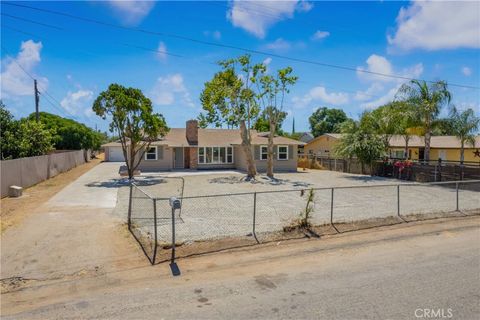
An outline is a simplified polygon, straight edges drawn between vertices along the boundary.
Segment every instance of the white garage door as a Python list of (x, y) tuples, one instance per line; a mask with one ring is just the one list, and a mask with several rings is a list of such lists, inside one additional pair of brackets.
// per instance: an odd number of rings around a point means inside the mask
[(123, 152), (121, 147), (109, 147), (109, 161), (114, 162), (118, 161), (122, 161), (123, 163), (124, 159)]

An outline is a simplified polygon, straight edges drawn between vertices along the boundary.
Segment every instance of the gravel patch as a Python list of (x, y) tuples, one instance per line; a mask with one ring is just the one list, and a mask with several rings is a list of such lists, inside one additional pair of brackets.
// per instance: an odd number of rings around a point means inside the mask
[[(171, 213), (168, 201), (169, 196), (181, 196), (182, 182), (184, 186), (182, 206), (181, 211), (177, 211), (176, 235), (178, 240), (183, 242), (239, 236), (252, 235), (254, 200), (254, 194), (241, 194), (256, 192), (256, 234), (279, 231), (300, 217), (306, 206), (308, 189), (313, 188), (335, 188), (333, 196), (334, 201), (333, 210), (335, 222), (349, 222), (367, 219), (391, 217), (397, 215), (397, 191), (400, 183), (400, 211), (401, 215), (438, 213), (456, 211), (456, 190), (454, 185), (441, 185), (427, 186), (391, 179), (319, 170), (310, 170), (306, 172), (276, 174), (274, 182), (261, 174), (255, 182), (246, 181), (242, 173), (234, 173), (188, 174), (183, 176), (183, 181), (178, 177), (163, 177), (159, 175), (146, 175), (137, 179), (140, 190), (134, 191), (132, 220), (148, 234), (153, 235), (153, 202), (143, 192), (154, 198), (159, 198), (156, 202), (159, 241), (167, 243), (171, 240)], [(311, 223), (315, 225), (330, 223), (332, 189), (323, 189), (314, 191), (314, 200), (312, 204)], [(459, 210), (471, 210), (480, 208), (480, 183), (460, 186), (459, 195)], [(125, 220), (127, 217), (129, 193), (129, 187), (121, 187), (118, 192), (118, 202), (114, 212)], [(190, 198), (200, 196), (234, 194), (225, 196)], [(266, 192), (288, 190), (284, 192)]]

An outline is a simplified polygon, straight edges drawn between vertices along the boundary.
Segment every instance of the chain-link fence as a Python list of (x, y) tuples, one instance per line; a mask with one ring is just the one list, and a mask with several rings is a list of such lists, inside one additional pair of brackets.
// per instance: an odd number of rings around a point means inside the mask
[[(397, 219), (397, 223), (412, 219), (444, 214), (473, 214), (480, 213), (480, 180), (445, 182), (422, 184), (416, 183), (304, 189), (300, 190), (285, 190), (183, 197), (183, 180), (180, 188), (177, 181), (165, 179), (159, 184), (163, 191), (160, 198), (154, 184), (149, 184), (145, 187), (132, 183), (130, 190), (129, 223), (130, 230), (153, 265), (160, 255), (164, 256), (172, 246), (172, 222), (175, 221), (175, 244), (182, 247), (183, 255), (214, 251), (220, 247), (226, 248), (288, 238), (292, 236), (305, 236), (305, 230), (314, 233), (327, 225), (338, 232), (350, 224), (357, 224), (361, 221), (367, 227), (366, 221), (374, 220), (384, 224), (387, 220)], [(181, 209), (172, 211), (169, 200), (170, 196), (178, 197), (181, 202)]]

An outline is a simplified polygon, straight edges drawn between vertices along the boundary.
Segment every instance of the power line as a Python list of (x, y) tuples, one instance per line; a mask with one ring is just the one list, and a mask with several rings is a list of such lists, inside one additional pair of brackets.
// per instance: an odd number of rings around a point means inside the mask
[[(4, 4), (48, 13), (62, 16), (87, 22), (119, 29), (132, 31), (147, 34), (172, 38), (196, 43), (205, 45), (237, 50), (249, 53), (272, 57), (278, 58), (290, 61), (325, 67), (369, 74), (385, 77), (411, 81), (412, 80), (421, 80), (430, 83), (435, 83), (435, 81), (429, 80), (419, 79), (403, 76), (383, 73), (366, 70), (348, 66), (334, 64), (282, 55), (270, 52), (246, 48), (233, 45), (212, 42), (193, 38), (186, 36), (176, 34), (161, 32), (138, 28), (123, 26), (94, 19), (79, 16), (68, 13), (53, 10), (34, 7), (22, 4), (8, 2), (4, 2)], [(453, 83), (449, 83), (450, 86), (473, 89), (480, 89), (480, 87)]]
[[(53, 106), (56, 110), (60, 110), (64, 115), (66, 115), (65, 110), (72, 118), (76, 118), (74, 115), (60, 107), (59, 107), (52, 103), (50, 99), (51, 99), (56, 102), (61, 107), (61, 103), (50, 94), (47, 90), (40, 87), (40, 85), (36, 85), (42, 90), (37, 90), (37, 92), (43, 96), (47, 102)], [(36, 82), (36, 78), (31, 74), (17, 61), (13, 57), (12, 61), (28, 76), (33, 80)], [(1, 47), (2, 49), (5, 53), (10, 55), (3, 45)]]
[(144, 47), (136, 45), (134, 45), (126, 43), (122, 43), (123, 46), (130, 47), (146, 51), (149, 51), (163, 54), (179, 58), (187, 58), (187, 57), (180, 55), (172, 53), (170, 53), (164, 50), (154, 49)]
[(12, 15), (8, 14), (2, 12), (1, 15), (4, 16), (14, 19), (31, 23), (41, 25), (45, 27), (51, 28), (59, 30), (62, 30), (62, 28), (48, 24), (47, 24), (40, 22), (39, 22), (25, 18)]
[[(169, 52), (165, 50), (153, 49), (143, 47), (131, 44), (125, 43), (113, 42), (113, 43), (124, 46), (138, 49), (146, 51), (150, 51), (159, 53), (174, 57), (181, 58), (185, 58), (187, 57), (181, 55)], [(6, 26), (2, 26), (2, 28), (10, 29), (10, 30), (38, 38), (40, 39), (45, 37), (41, 37), (32, 33), (27, 32), (14, 28)], [(43, 25), (41, 22), (35, 21), (33, 20), (29, 20), (31, 23)], [(86, 51), (81, 51), (88, 54), (92, 54), (90, 52)], [(62, 28), (56, 28), (59, 30), (66, 31)], [(14, 17), (16, 16), (11, 16)]]
[[(190, 59), (192, 58), (188, 57), (176, 54), (168, 53), (166, 51), (155, 49), (148, 48), (136, 45), (132, 45), (127, 43), (123, 43), (124, 46), (129, 47), (135, 48), (141, 50), (152, 52), (156, 52), (173, 56), (179, 58)], [(321, 84), (319, 85), (327, 89), (334, 90), (339, 90), (343, 92), (341, 93), (360, 94), (373, 98), (381, 98), (381, 96), (375, 95), (370, 94), (363, 92), (348, 90), (342, 88)], [(22, 30), (6, 27), (7, 29), (11, 29), (17, 32), (25, 34), (32, 35), (40, 39), (44, 38), (30, 33), (20, 31)], [(83, 52), (94, 55), (100, 57), (100, 55), (81, 50)], [(299, 83), (309, 84), (309, 82), (304, 81), (300, 80)], [(213, 65), (217, 65), (217, 63), (213, 62), (207, 62)], [(4, 27), (6, 26), (1, 26)]]
[[(39, 90), (40, 96), (41, 94), (44, 99), (44, 101), (48, 102), (52, 107), (60, 113), (67, 117), (69, 116), (64, 109), (59, 107), (51, 101), (48, 97), (48, 96), (45, 95), (40, 91)], [(73, 115), (69, 115), (72, 117), (73, 117)]]
[(35, 34), (23, 31), (19, 29), (2, 24), (0, 28), (5, 29), (6, 29), (19, 33), (34, 37), (38, 38), (43, 38)]

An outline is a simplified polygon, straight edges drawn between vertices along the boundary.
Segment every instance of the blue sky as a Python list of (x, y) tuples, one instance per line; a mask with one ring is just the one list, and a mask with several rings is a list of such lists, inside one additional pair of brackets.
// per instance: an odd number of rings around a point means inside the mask
[[(1, 97), (17, 118), (34, 111), (33, 80), (21, 70), (19, 65), (39, 81), (41, 91), (48, 91), (41, 96), (41, 110), (72, 118), (103, 130), (109, 125), (91, 112), (91, 105), (96, 96), (114, 82), (139, 88), (152, 100), (156, 111), (162, 113), (171, 127), (182, 127), (187, 119), (197, 117), (202, 108), (199, 99), (203, 86), (219, 68), (214, 62), (243, 54), (240, 50), (211, 46), (169, 37), (136, 32), (135, 28), (179, 35), (195, 39), (263, 51), (268, 55), (252, 55), (254, 61), (268, 63), (269, 71), (291, 65), (299, 80), (289, 94), (284, 109), (289, 113), (283, 128), (290, 132), (294, 116), (297, 131), (308, 130), (308, 118), (314, 109), (323, 106), (341, 108), (351, 117), (356, 118), (363, 110), (377, 107), (393, 99), (396, 90), (405, 80), (366, 74), (357, 70), (368, 70), (385, 74), (432, 80), (446, 80), (450, 83), (480, 87), (480, 2), (314, 2), (300, 1), (266, 2), (111, 2), (16, 2), (37, 8), (57, 11), (125, 27), (120, 29), (31, 9), (1, 3), (1, 30), (2, 44)], [(451, 86), (453, 101), (460, 108), (473, 108), (480, 113), (480, 90)], [(350, 71), (291, 61), (276, 57), (271, 57), (268, 53), (354, 68)]]

